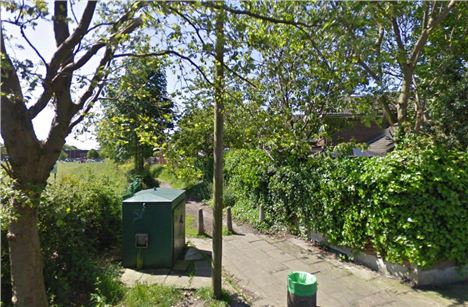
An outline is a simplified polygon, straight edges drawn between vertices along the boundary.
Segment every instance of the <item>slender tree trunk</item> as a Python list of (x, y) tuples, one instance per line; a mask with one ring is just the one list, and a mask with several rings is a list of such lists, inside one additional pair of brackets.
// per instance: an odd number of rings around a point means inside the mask
[(144, 168), (144, 162), (141, 145), (138, 142), (138, 138), (135, 134), (134, 139), (134, 147), (135, 145), (134, 154), (134, 166), (135, 170), (140, 171), (142, 171)]
[(137, 166), (136, 166), (139, 171), (142, 171), (144, 168), (144, 159), (141, 145), (139, 144), (137, 144)]
[(224, 147), (223, 143), (224, 107), (224, 68), (223, 64), (224, 52), (224, 10), (218, 10), (216, 18), (216, 56), (215, 90), (214, 138), (214, 173), (213, 196), (214, 200), (213, 221), (213, 239), (212, 280), (213, 294), (215, 298), (221, 298), (222, 290), (222, 232), (223, 192), (223, 155)]
[(13, 289), (13, 293), (12, 302), (17, 306), (48, 306), (44, 282), (42, 261), (37, 223), (37, 208), (39, 201), (40, 192), (21, 189), (28, 195), (34, 195), (30, 198), (32, 204), (19, 203), (14, 200), (14, 212), (18, 217), (9, 224), (7, 237), (9, 242), (9, 249), (11, 269), (11, 277)]
[(400, 125), (407, 120), (407, 115), (408, 103), (410, 94), (413, 71), (411, 68), (407, 68), (404, 72), (404, 76), (402, 84), (400, 90), (400, 92), (397, 104), (397, 110), (398, 122)]
[(388, 99), (385, 93), (384, 92), (380, 94), (379, 100), (381, 105), (383, 109), (383, 113), (385, 118), (390, 126), (392, 126), (395, 124), (396, 120), (394, 117), (394, 115), (390, 109)]
[(415, 125), (414, 129), (416, 133), (419, 133), (422, 126), (425, 120), (425, 115), (424, 117), (425, 111), (425, 103), (420, 98), (418, 92), (418, 88), (416, 84), (416, 80), (413, 74), (413, 81), (415, 98), (415, 102), (414, 104), (416, 116), (415, 119)]

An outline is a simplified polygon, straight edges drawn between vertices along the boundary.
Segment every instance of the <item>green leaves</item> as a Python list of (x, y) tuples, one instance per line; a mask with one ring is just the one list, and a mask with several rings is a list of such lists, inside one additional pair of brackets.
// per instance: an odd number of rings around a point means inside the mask
[(427, 267), (442, 261), (451, 261), (462, 264), (466, 263), (468, 251), (468, 196), (467, 153), (451, 150), (445, 147), (425, 144), (395, 151), (384, 157), (362, 158), (334, 158), (319, 156), (303, 161), (295, 159), (273, 162), (261, 151), (243, 150), (229, 152), (226, 157), (226, 183), (236, 202), (233, 212), (241, 218), (257, 224), (256, 208), (261, 204), (265, 209), (267, 226), (287, 226), (291, 231), (307, 235), (310, 229), (323, 233), (332, 242), (359, 250), (371, 248), (390, 262), (407, 263), (421, 267)]
[(159, 61), (152, 59), (143, 60), (138, 58), (136, 59), (128, 59), (122, 63), (125, 69), (117, 82), (109, 84), (106, 89), (106, 97), (103, 103), (104, 115), (99, 125), (98, 132), (98, 139), (105, 154), (117, 161), (125, 160), (134, 155), (141, 149), (144, 157), (151, 156), (155, 147), (162, 147), (165, 140), (165, 130), (172, 127), (172, 120), (174, 116), (173, 102), (167, 98), (166, 88), (167, 84), (164, 69)]

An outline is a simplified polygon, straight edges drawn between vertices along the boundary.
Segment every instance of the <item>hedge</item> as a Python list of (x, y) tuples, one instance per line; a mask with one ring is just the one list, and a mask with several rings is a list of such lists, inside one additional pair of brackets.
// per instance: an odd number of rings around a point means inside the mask
[[(106, 252), (112, 255), (112, 250), (119, 245), (121, 229), (121, 209), (122, 193), (113, 177), (95, 176), (91, 174), (86, 176), (76, 176), (70, 175), (50, 183), (42, 195), (39, 210), (39, 229), (44, 267), (44, 277), (49, 303), (54, 306), (94, 306), (93, 300), (97, 298), (111, 304), (116, 303), (123, 295), (123, 289), (118, 280), (119, 268), (102, 261), (102, 255)], [(1, 231), (2, 241), (1, 259), (2, 263), (2, 302), (8, 306), (11, 296), (11, 286), (6, 235), (6, 223), (3, 223)], [(1, 196), (6, 197), (7, 186), (1, 185)]]
[[(457, 264), (468, 263), (468, 177), (466, 171), (468, 156), (466, 152), (450, 150), (440, 146), (426, 146), (422, 148), (411, 148), (395, 151), (383, 157), (337, 158), (321, 155), (306, 160), (292, 159), (285, 161), (272, 161), (262, 150), (236, 150), (228, 152), (225, 163), (226, 189), (234, 200), (233, 213), (238, 218), (263, 227), (284, 226), (294, 233), (307, 234), (312, 230), (325, 234), (332, 243), (347, 246), (357, 250), (372, 249), (389, 262), (428, 267), (442, 261), (451, 261)], [(261, 225), (258, 221), (258, 205), (265, 207), (266, 220)]]

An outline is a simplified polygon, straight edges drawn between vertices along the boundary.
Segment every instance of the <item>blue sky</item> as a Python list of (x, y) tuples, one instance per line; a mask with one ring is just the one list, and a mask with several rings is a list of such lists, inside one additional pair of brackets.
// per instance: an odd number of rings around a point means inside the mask
[[(50, 14), (47, 21), (39, 21), (35, 29), (27, 28), (25, 32), (29, 39), (42, 55), (48, 63), (56, 49), (51, 16)], [(40, 60), (32, 48), (28, 46), (22, 38), (18, 27), (6, 23), (2, 23), (7, 34), (13, 36), (6, 43), (6, 47), (10, 57), (15, 58), (20, 60), (29, 59), (38, 64), (35, 66), (36, 72), (43, 74), (45, 70), (43, 66), (39, 64)], [(42, 140), (46, 139), (49, 132), (51, 123), (54, 115), (54, 110), (52, 106), (47, 106), (33, 121), (34, 128), (38, 138)], [(78, 133), (74, 132), (66, 138), (67, 144), (74, 145), (82, 149), (98, 148), (98, 144), (95, 139), (93, 133)], [(181, 84), (177, 80), (176, 76), (170, 68), (166, 72), (168, 84), (168, 93), (170, 94), (181, 88)], [(86, 2), (78, 0), (74, 7), (74, 11), (78, 19), (80, 18)], [(83, 69), (84, 73), (93, 72), (97, 64), (98, 58), (90, 62)], [(37, 86), (39, 90), (29, 94), (32, 98), (32, 102), (39, 96), (41, 87)], [(1, 8), (1, 13), (2, 19), (7, 19), (12, 15)], [(52, 2), (49, 3), (49, 12), (53, 12)], [(23, 45), (24, 49), (18, 47), (17, 44)]]

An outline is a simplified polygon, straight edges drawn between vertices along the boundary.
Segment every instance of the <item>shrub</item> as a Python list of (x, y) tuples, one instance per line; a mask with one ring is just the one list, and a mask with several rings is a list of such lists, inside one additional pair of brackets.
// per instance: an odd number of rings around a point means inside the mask
[(133, 194), (141, 190), (157, 187), (159, 187), (159, 183), (153, 175), (149, 167), (145, 167), (144, 169), (140, 170), (135, 169), (131, 170), (127, 173), (127, 178), (129, 183), (127, 189), (124, 193), (123, 198), (127, 198), (133, 196)]
[(365, 183), (366, 191), (361, 192), (372, 205), (372, 218), (368, 221), (369, 232), (372, 236), (372, 243), (388, 260), (401, 262), (407, 260), (419, 266), (429, 266), (440, 260), (449, 260), (458, 263), (466, 263), (468, 259), (468, 197), (466, 188), (468, 184), (468, 177), (466, 172), (468, 153), (447, 150), (442, 147), (429, 147), (419, 150), (413, 148), (406, 150), (397, 151), (382, 159), (373, 159), (366, 167), (361, 179)]
[(185, 187), (187, 199), (195, 201), (203, 201), (209, 199), (212, 195), (212, 183), (209, 181), (202, 181), (195, 184)]
[[(115, 284), (116, 269), (109, 271), (108, 266), (101, 263), (97, 260), (102, 252), (118, 245), (120, 235), (121, 197), (121, 192), (111, 178), (106, 176), (95, 176), (91, 174), (85, 176), (65, 175), (62, 179), (50, 184), (42, 194), (39, 210), (39, 229), (44, 266), (44, 275), (47, 292), (52, 304), (60, 306), (78, 305), (89, 304), (92, 292), (99, 292), (103, 298), (113, 294), (119, 286)], [(8, 250), (2, 247), (2, 300), (7, 303), (11, 297), (9, 277), (9, 261), (4, 261), (8, 256)], [(5, 232), (2, 228), (2, 245), (5, 240)]]
[(268, 182), (268, 169), (271, 164), (271, 162), (267, 155), (261, 150), (235, 150), (227, 153), (225, 161), (225, 183), (226, 189), (230, 191), (230, 196), (235, 200), (235, 205), (232, 210), (234, 214), (239, 220), (249, 222), (258, 226), (258, 207), (266, 205)]
[(128, 172), (127, 176), (128, 180), (130, 183), (135, 181), (138, 180), (140, 181), (142, 185), (142, 189), (146, 189), (155, 187), (159, 187), (159, 183), (151, 173), (148, 167), (145, 168), (141, 170), (137, 170), (135, 169)]
[(230, 152), (226, 157), (226, 184), (234, 199), (233, 213), (238, 218), (257, 225), (258, 205), (264, 206), (266, 214), (266, 226), (285, 226), (295, 233), (306, 234), (311, 230), (320, 231), (332, 242), (361, 250), (371, 247), (390, 262), (409, 263), (422, 267), (430, 266), (438, 262), (447, 260), (462, 264), (468, 262), (468, 197), (467, 193), (468, 177), (466, 171), (468, 153), (456, 151), (432, 144), (420, 145), (395, 151), (384, 157), (360, 158), (334, 158), (322, 155), (303, 161), (294, 158), (280, 161), (271, 161), (263, 152), (243, 150)]
[(154, 164), (149, 167), (149, 171), (152, 177), (154, 178), (158, 178), (160, 176), (164, 169), (164, 165), (158, 164)]

